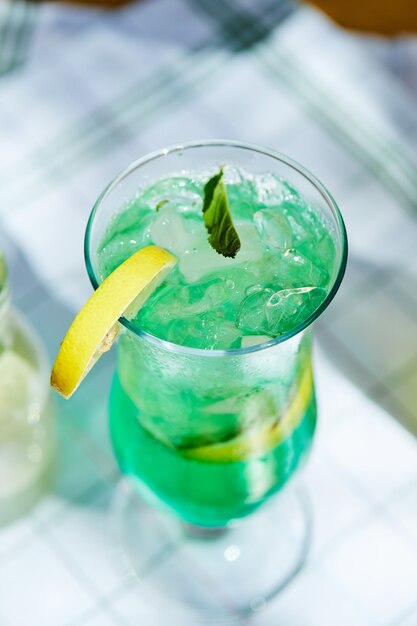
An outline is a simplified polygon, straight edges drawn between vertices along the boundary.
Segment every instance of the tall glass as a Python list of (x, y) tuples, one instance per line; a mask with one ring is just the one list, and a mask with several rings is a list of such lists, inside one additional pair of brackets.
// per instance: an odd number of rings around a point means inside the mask
[[(255, 146), (226, 141), (209, 141), (176, 146), (154, 153), (136, 161), (104, 190), (94, 207), (87, 228), (85, 247), (87, 269), (94, 288), (105, 278), (100, 269), (98, 252), (103, 235), (113, 216), (140, 188), (160, 178), (189, 170), (208, 170), (228, 164), (254, 174), (272, 173), (288, 181), (324, 220), (335, 244), (336, 256), (329, 293), (318, 310), (294, 329), (275, 339), (241, 349), (219, 350), (202, 350), (169, 343), (142, 330), (126, 319), (120, 320), (123, 329), (118, 346), (118, 363), (110, 398), (110, 432), (116, 456), (122, 471), (146, 501), (167, 512), (179, 534), (200, 539), (198, 550), (206, 550), (205, 563), (218, 552), (221, 556), (211, 564), (217, 577), (224, 561), (228, 563), (227, 583), (239, 588), (239, 598), (230, 609), (209, 601), (211, 614), (243, 613), (254, 609), (279, 590), (300, 566), (305, 554), (309, 524), (305, 517), (305, 505), (296, 495), (278, 497), (270, 506), (262, 506), (289, 481), (310, 448), (316, 424), (316, 405), (311, 361), (312, 325), (332, 300), (342, 280), (347, 258), (347, 243), (343, 222), (335, 202), (320, 182), (302, 167), (281, 154)], [(241, 579), (244, 571), (266, 566), (266, 562), (275, 560), (277, 566), (268, 576), (244, 589)], [(128, 539), (134, 531), (128, 505), (124, 502), (120, 538), (130, 555), (134, 549)], [(266, 516), (275, 521), (273, 534), (260, 539), (266, 528)], [(185, 587), (188, 570), (177, 562), (176, 572), (182, 571)], [(186, 599), (188, 603), (206, 607), (207, 601)], [(177, 598), (183, 594), (169, 588), (169, 593)], [(160, 514), (143, 504), (151, 516)], [(235, 522), (255, 512), (246, 521)], [(235, 565), (231, 577), (231, 560)]]

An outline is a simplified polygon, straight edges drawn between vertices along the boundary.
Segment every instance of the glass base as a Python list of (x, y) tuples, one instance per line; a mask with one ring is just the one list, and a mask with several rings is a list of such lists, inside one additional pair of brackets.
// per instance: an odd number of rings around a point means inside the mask
[(249, 517), (230, 523), (227, 527), (211, 528), (190, 526), (169, 513), (153, 507), (141, 496), (129, 480), (125, 478), (119, 482), (111, 509), (109, 529), (113, 560), (124, 578), (139, 583), (165, 612), (168, 602), (171, 609), (181, 613), (192, 613), (194, 618), (222, 622), (249, 616), (259, 611), (291, 581), (301, 568), (307, 555), (311, 536), (311, 516), (308, 496), (303, 488), (290, 485)]

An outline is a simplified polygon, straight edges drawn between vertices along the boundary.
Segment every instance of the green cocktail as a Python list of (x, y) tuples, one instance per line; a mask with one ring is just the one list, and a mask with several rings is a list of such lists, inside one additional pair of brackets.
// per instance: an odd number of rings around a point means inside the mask
[[(220, 526), (252, 512), (287, 482), (310, 447), (316, 423), (316, 409), (311, 364), (311, 323), (326, 306), (339, 286), (346, 260), (343, 223), (330, 197), (317, 181), (283, 157), (241, 144), (211, 144), (172, 149), (139, 162), (105, 191), (92, 215), (87, 235), (87, 265), (95, 286), (135, 251), (152, 243), (167, 249), (179, 259), (176, 266), (131, 322), (123, 320), (125, 330), (119, 339), (118, 368), (111, 393), (110, 422), (113, 445), (122, 471), (132, 477), (146, 494), (152, 494), (189, 523), (201, 526)], [(234, 258), (224, 258), (209, 245), (202, 215), (204, 185), (222, 165), (232, 216), (242, 246)]]

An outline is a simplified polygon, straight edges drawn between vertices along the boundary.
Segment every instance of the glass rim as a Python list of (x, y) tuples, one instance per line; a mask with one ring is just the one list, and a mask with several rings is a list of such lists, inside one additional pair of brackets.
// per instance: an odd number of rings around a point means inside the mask
[(339, 267), (332, 285), (326, 297), (319, 307), (308, 317), (304, 321), (280, 336), (258, 344), (241, 348), (211, 350), (180, 345), (160, 338), (134, 325), (131, 321), (124, 317), (119, 318), (119, 322), (132, 333), (168, 350), (188, 355), (217, 357), (222, 356), (233, 356), (252, 353), (266, 349), (284, 342), (297, 335), (310, 326), (325, 310), (333, 299), (339, 288), (345, 272), (348, 254), (348, 242), (345, 224), (337, 204), (325, 186), (306, 168), (294, 160), (278, 151), (263, 147), (255, 143), (218, 139), (210, 139), (175, 144), (150, 152), (134, 161), (111, 180), (98, 197), (92, 208), (87, 224), (84, 241), (84, 255), (87, 272), (94, 291), (98, 288), (100, 282), (97, 278), (91, 260), (90, 241), (93, 224), (100, 207), (116, 186), (141, 166), (168, 155), (190, 149), (224, 147), (242, 149), (269, 157), (290, 167), (305, 178), (319, 193), (330, 209), (338, 227), (341, 241), (341, 255)]

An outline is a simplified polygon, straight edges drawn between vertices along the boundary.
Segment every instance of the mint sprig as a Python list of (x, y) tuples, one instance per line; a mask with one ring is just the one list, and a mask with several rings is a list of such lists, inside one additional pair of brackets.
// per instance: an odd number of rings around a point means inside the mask
[(208, 241), (214, 250), (225, 257), (229, 257), (234, 258), (240, 249), (241, 245), (239, 237), (233, 223), (225, 185), (223, 175), (223, 168), (220, 168), (219, 173), (213, 176), (206, 184), (204, 188), (203, 213), (203, 220), (209, 235)]

